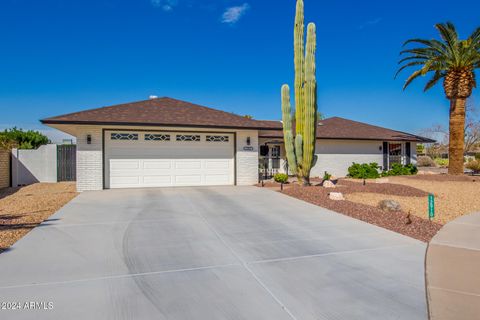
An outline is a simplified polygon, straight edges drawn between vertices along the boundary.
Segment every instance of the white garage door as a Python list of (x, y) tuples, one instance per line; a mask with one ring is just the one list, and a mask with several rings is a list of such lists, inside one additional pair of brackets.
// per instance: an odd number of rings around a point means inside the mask
[(105, 188), (165, 187), (170, 186), (196, 186), (219, 185), (234, 185), (234, 135), (221, 133), (151, 132), (121, 131), (105, 131)]

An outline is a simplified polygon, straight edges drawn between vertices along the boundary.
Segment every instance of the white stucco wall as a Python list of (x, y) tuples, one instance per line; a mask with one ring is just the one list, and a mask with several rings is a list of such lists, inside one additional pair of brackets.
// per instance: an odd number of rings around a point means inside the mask
[[(317, 140), (316, 147), (316, 154), (318, 158), (316, 165), (312, 168), (311, 177), (323, 177), (325, 171), (337, 177), (345, 177), (348, 173), (348, 169), (353, 162), (360, 163), (367, 163), (376, 162), (381, 168), (383, 165), (383, 141), (357, 140), (347, 140), (326, 139), (322, 140)], [(281, 155), (280, 168), (279, 172), (284, 172), (286, 156), (284, 146), (285, 145), (281, 144)], [(411, 156), (410, 160), (412, 164), (416, 164), (417, 160), (416, 147), (416, 143), (411, 142)], [(267, 142), (278, 141), (278, 139), (271, 139), (259, 138), (259, 144), (261, 145)]]
[[(121, 129), (135, 131), (135, 129), (150, 130), (187, 131), (210, 132), (235, 132), (237, 137), (236, 154), (236, 169), (237, 185), (251, 185), (258, 182), (258, 130), (241, 130), (215, 129), (171, 127), (141, 127), (97, 126), (86, 126), (79, 125), (67, 128), (62, 128), (77, 138), (77, 189), (79, 192), (91, 190), (103, 190), (103, 180), (102, 129)], [(92, 137), (92, 143), (87, 145), (87, 136), (89, 133)], [(250, 146), (247, 146), (247, 137), (250, 137)]]
[(317, 163), (310, 173), (314, 177), (318, 176), (322, 177), (325, 171), (337, 177), (345, 177), (348, 173), (348, 169), (352, 164), (353, 162), (360, 163), (367, 163), (376, 162), (379, 166), (383, 166), (383, 160), (382, 141), (343, 140), (317, 140), (316, 147), (316, 153), (318, 157)]
[(57, 145), (53, 144), (41, 145), (38, 149), (32, 150), (26, 150), (12, 149), (12, 186), (26, 185), (38, 182), (57, 182)]

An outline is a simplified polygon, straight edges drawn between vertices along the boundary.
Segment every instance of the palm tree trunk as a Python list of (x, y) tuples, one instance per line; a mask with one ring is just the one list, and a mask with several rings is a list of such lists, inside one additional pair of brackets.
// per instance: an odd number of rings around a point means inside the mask
[(461, 175), (464, 171), (464, 138), (465, 116), (465, 112), (466, 98), (454, 98), (450, 100), (449, 139), (449, 164), (448, 173), (454, 175)]

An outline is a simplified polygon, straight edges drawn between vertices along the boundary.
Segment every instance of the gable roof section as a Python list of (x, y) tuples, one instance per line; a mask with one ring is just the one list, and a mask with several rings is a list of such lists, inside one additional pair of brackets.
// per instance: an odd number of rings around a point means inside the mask
[(40, 120), (44, 124), (74, 124), (107, 125), (162, 126), (203, 127), (246, 129), (261, 129), (266, 128), (261, 123), (238, 115), (166, 97), (136, 102), (116, 105), (72, 113)]
[[(337, 117), (334, 117), (319, 121), (319, 125), (317, 128), (317, 139), (333, 139), (356, 140), (370, 140), (393, 141), (405, 141), (431, 143), (436, 141), (430, 139), (406, 133), (368, 124)], [(279, 121), (262, 121), (260, 122), (270, 123), (268, 127), (276, 126), (277, 130), (263, 130), (259, 132), (259, 138), (283, 138), (282, 127), (282, 123)]]

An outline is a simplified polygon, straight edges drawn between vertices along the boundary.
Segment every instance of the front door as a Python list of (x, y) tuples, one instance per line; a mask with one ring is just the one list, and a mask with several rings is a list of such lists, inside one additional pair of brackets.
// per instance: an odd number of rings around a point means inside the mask
[(404, 144), (402, 143), (389, 143), (388, 146), (389, 166), (390, 169), (394, 163), (403, 164), (404, 164), (403, 158), (405, 153), (404, 150)]
[(259, 160), (260, 164), (260, 179), (269, 179), (279, 172), (281, 159), (281, 145), (266, 145), (261, 148), (264, 149), (264, 155), (261, 155)]

